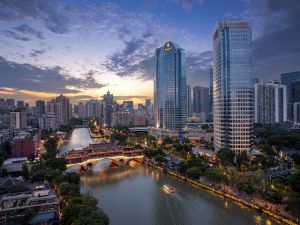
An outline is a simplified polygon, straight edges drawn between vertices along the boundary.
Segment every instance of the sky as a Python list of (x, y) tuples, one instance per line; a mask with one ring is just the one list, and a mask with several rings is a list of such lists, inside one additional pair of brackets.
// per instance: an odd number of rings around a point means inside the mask
[(144, 102), (144, 98), (153, 98), (154, 58), (155, 49), (162, 46), (166, 41), (174, 41), (187, 51), (187, 81), (192, 86), (209, 86), (209, 71), (212, 65), (212, 35), (216, 22), (220, 20), (238, 18), (248, 20), (252, 24), (253, 54), (253, 76), (258, 77), (263, 81), (268, 81), (280, 78), (281, 73), (300, 70), (300, 0), (156, 0), (119, 0), (111, 1), (89, 0), (53, 0), (49, 1), (41, 0), (0, 0), (0, 98), (13, 98), (34, 104), (35, 100), (41, 99), (48, 100), (61, 94), (68, 96), (73, 103), (103, 96), (108, 90), (113, 93), (117, 101), (132, 100), (136, 103)]

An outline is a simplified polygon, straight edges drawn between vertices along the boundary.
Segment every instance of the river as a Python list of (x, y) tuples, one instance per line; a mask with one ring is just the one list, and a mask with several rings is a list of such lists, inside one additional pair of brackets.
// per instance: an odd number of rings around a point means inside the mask
[[(242, 225), (269, 224), (276, 225), (276, 222), (268, 220), (254, 211), (237, 205), (229, 200), (223, 199), (213, 195), (203, 190), (192, 186), (181, 180), (169, 176), (151, 168), (140, 166), (134, 168), (126, 167), (110, 169), (97, 173), (81, 174), (81, 192), (90, 194), (99, 200), (99, 205), (109, 217), (111, 225)], [(69, 142), (63, 149), (65, 151), (95, 142), (89, 138), (88, 133), (86, 129), (78, 129), (73, 132)], [(163, 184), (168, 184), (174, 187), (177, 191), (173, 194), (167, 194), (162, 189)]]

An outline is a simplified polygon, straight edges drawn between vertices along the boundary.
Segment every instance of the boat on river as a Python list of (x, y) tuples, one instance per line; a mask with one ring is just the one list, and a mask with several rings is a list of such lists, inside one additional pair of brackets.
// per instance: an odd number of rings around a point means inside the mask
[(176, 191), (174, 187), (172, 187), (169, 185), (163, 185), (163, 190), (167, 193), (175, 193), (175, 191)]

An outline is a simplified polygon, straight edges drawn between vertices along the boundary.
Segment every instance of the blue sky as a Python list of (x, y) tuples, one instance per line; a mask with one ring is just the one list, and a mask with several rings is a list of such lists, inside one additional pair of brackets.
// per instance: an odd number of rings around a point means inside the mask
[(162, 46), (165, 42), (171, 40), (177, 42), (182, 48), (186, 49), (188, 69), (187, 73), (189, 85), (207, 86), (209, 79), (209, 70), (212, 64), (212, 34), (215, 24), (219, 19), (242, 18), (250, 21), (253, 28), (253, 75), (266, 81), (279, 78), (280, 73), (299, 70), (300, 50), (299, 39), (300, 1), (296, 0), (188, 0), (122, 0), (108, 1), (88, 0), (84, 1), (0, 0), (0, 98), (10, 98), (23, 99), (32, 103), (35, 99), (49, 99), (61, 93), (65, 94), (71, 98), (73, 102), (83, 101), (92, 98), (99, 98), (109, 89), (119, 101), (130, 99), (139, 102), (153, 95), (154, 64), (153, 59), (155, 48)]

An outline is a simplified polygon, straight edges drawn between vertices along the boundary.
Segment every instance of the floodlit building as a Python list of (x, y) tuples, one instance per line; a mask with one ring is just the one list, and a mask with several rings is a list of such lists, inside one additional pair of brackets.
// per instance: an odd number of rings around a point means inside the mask
[(252, 40), (251, 35), (251, 28), (249, 22), (241, 20), (229, 20), (227, 21), (219, 21), (216, 26), (213, 36), (213, 85), (214, 137), (214, 145), (217, 150), (221, 148), (226, 147), (236, 152), (247, 151), (248, 153), (251, 149), (253, 126), (253, 84), (251, 68), (251, 44)]
[(187, 115), (187, 101), (186, 78), (186, 57), (185, 50), (179, 47), (180, 46), (173, 42), (168, 42), (163, 46), (156, 49), (155, 54), (155, 85), (154, 92), (155, 114), (156, 127), (159, 128), (182, 131), (186, 123)]

